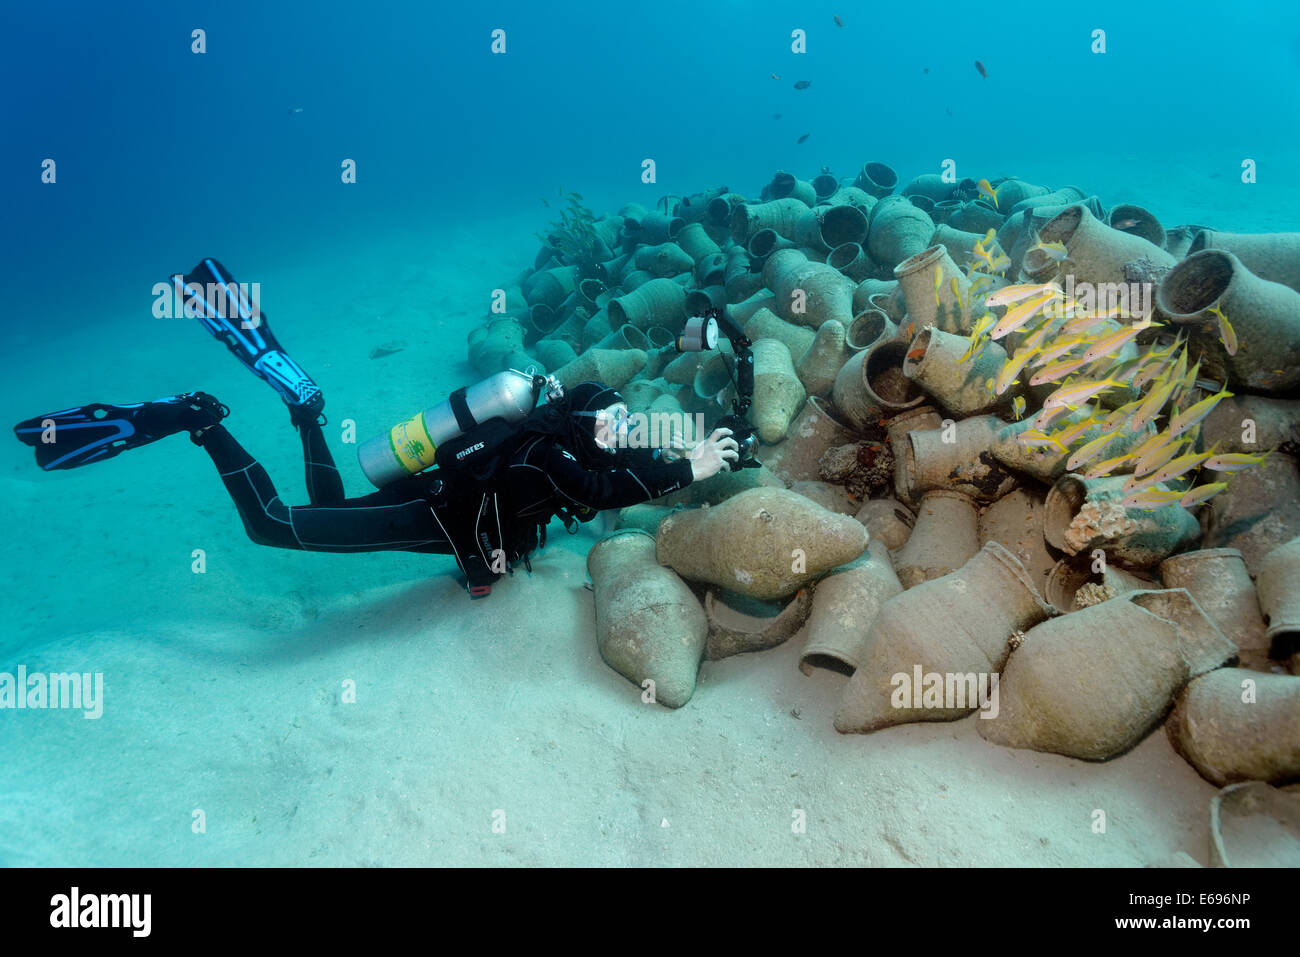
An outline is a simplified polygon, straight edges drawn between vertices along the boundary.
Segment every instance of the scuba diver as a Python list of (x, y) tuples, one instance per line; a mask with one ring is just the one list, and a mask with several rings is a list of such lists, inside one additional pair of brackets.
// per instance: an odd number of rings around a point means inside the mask
[[(585, 382), (564, 390), (555, 379), (514, 371), (499, 373), (478, 386), (456, 390), (441, 407), (446, 424), (434, 442), (431, 409), (361, 447), (362, 466), (370, 478), (385, 474), (379, 490), (349, 499), (324, 437), (323, 394), (305, 371), (284, 352), (261, 314), (224, 266), (210, 257), (172, 282), (186, 308), (245, 365), (279, 393), (302, 442), (309, 505), (286, 506), (265, 470), (221, 423), (230, 410), (208, 393), (195, 392), (129, 405), (90, 404), (28, 419), (15, 427), (17, 438), (35, 449), (37, 463), (46, 470), (80, 467), (183, 431), (211, 457), (251, 539), (258, 544), (309, 551), (344, 552), (395, 550), (454, 555), (472, 598), (489, 594), (491, 584), (521, 561), (531, 572), (530, 553), (545, 545), (547, 524), (559, 515), (571, 534), (600, 511), (644, 503), (731, 468), (741, 454), (729, 428), (719, 428), (689, 449), (625, 448), (629, 414), (621, 394), (601, 382)], [(413, 425), (419, 427), (421, 442), (408, 438)], [(548, 402), (535, 406), (544, 388)]]

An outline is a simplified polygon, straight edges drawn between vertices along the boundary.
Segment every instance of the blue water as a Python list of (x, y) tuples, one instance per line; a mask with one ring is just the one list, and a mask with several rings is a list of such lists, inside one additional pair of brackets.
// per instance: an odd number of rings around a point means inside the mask
[[(1091, 4), (1084, 10), (1032, 1), (991, 6), (665, 1), (635, 12), (604, 4), (501, 3), (480, 12), (474, 5), (387, 3), (381, 5), (139, 2), (110, 6), (58, 1), (4, 6), (1, 74), (6, 147), (0, 160), (7, 225), (4, 236), (4, 301), (38, 310), (68, 300), (67, 279), (117, 297), (212, 248), (241, 263), (263, 263), (318, 242), (339, 246), (362, 231), (411, 227), (435, 232), (443, 222), (507, 211), (546, 216), (540, 197), (575, 188), (598, 210), (723, 183), (751, 193), (781, 166), (810, 177), (825, 165), (846, 176), (868, 159), (887, 161), (906, 179), (954, 158), (961, 176), (1014, 173), (1036, 183), (1078, 182), (1110, 204), (1125, 175), (1185, 177), (1193, 207), (1208, 193), (1229, 194), (1241, 227), (1295, 195), (1300, 67), (1300, 11), (1285, 3)], [(1259, 183), (1242, 189), (1238, 174), (1246, 156), (1259, 163)], [(189, 34), (196, 26), (207, 30), (207, 54), (191, 54)], [(354, 187), (338, 181), (344, 157), (359, 164)], [(807, 54), (791, 53), (790, 30), (807, 30)], [(1107, 53), (1090, 53), (1091, 30), (1106, 29)], [(657, 161), (658, 184), (639, 181), (644, 158)], [(42, 185), (40, 163), (57, 161), (58, 184)], [(506, 29), (506, 54), (492, 55), (490, 32)], [(527, 245), (527, 232), (501, 241)]]
[[(263, 287), (263, 303), (292, 352), (325, 384), (332, 412), (358, 419), (361, 440), (466, 382), (464, 335), (485, 314), (488, 292), (532, 264), (541, 231), (573, 189), (598, 213), (721, 185), (754, 196), (778, 169), (851, 178), (865, 161), (885, 161), (906, 181), (952, 159), (960, 177), (1012, 176), (1146, 206), (1163, 221), (1256, 232), (1300, 229), (1300, 9), (1285, 3), (906, 4), (665, 0), (651, 4), (258, 3), (144, 0), (115, 4), (49, 0), (0, 8), (0, 264), (0, 342), (8, 364), (0, 404), (10, 421), (87, 400), (131, 401), (200, 387), (218, 392), (236, 411), (231, 425), (298, 503), (299, 451), (274, 397), (201, 333), (150, 319), (154, 283), (210, 254)], [(620, 761), (593, 770), (606, 791), (556, 770), (555, 740), (581, 729), (568, 754), (637, 753), (648, 778), (672, 782), (685, 772), (655, 762), (701, 746), (689, 729), (669, 747), (584, 712), (554, 716), (565, 680), (622, 714), (627, 683), (607, 671), (588, 645), (571, 661), (562, 643), (587, 611), (582, 546), (562, 544), (532, 585), (514, 582), (490, 613), (468, 606), (455, 583), (410, 556), (302, 556), (248, 543), (208, 463), (180, 439), (83, 473), (42, 476), (13, 441), (0, 455), (13, 546), (2, 561), (11, 589), (0, 662), (109, 670), (111, 694), (136, 706), (106, 713), (101, 740), (70, 719), (55, 731), (1, 713), (0, 823), (31, 828), (0, 847), (0, 863), (700, 862), (717, 838), (708, 789), (619, 803)], [(535, 828), (557, 839), (520, 845), (517, 858), (478, 844), (480, 806), (544, 785), (553, 797)], [(366, 665), (425, 669), (395, 686), (391, 709), (352, 724), (332, 704), (339, 679)], [(619, 851), (586, 852), (591, 829), (561, 815), (576, 791), (597, 792)], [(716, 674), (784, 718), (799, 692), (720, 669)], [(832, 740), (843, 751), (807, 777), (871, 781), (870, 753)], [(196, 851), (187, 829), (192, 805), (223, 808), (236, 825)], [(391, 773), (400, 796), (347, 805), (325, 781), (336, 769), (361, 792)], [(483, 762), (471, 743), (486, 733), (504, 770), (486, 795), (472, 786)], [(665, 849), (673, 806), (697, 822), (696, 839)], [(543, 641), (484, 646), (481, 633), (511, 635), (542, 617)], [(118, 749), (152, 773), (78, 769)], [(779, 760), (768, 783), (726, 766), (745, 793), (789, 786)], [(1034, 778), (1038, 755), (1006, 752), (999, 776)], [(361, 762), (401, 746), (392, 727), (411, 732), (418, 748), (377, 769)], [(1153, 791), (1134, 800), (1152, 817), (1183, 797)], [(188, 557), (200, 545), (213, 555), (211, 577), (196, 583)], [(1143, 856), (1112, 844), (1095, 861), (1136, 865)], [(340, 453), (351, 495), (368, 491), (348, 451)], [(406, 347), (396, 361), (370, 362), (371, 349), (397, 339)], [(754, 861), (849, 860), (812, 849)], [(373, 822), (393, 818), (381, 833), (425, 836), (381, 848)], [(1204, 810), (1200, 792), (1176, 806), (1186, 821)], [(285, 698), (248, 700), (254, 677)], [(726, 843), (750, 847), (754, 836), (735, 824)], [(1180, 764), (1175, 791), (1203, 786)], [(1256, 161), (1258, 183), (1241, 182), (1244, 159)], [(1106, 31), (1106, 53), (1091, 53), (1092, 30)], [(206, 30), (206, 53), (191, 52), (193, 29)], [(806, 31), (807, 53), (791, 52), (794, 29)], [(356, 161), (356, 184), (341, 182), (341, 163)], [(519, 708), (518, 725), (482, 728)], [(496, 28), (505, 30), (506, 53), (490, 52)], [(56, 162), (57, 182), (41, 182), (44, 160)], [(152, 823), (166, 818), (179, 829), (159, 837)]]

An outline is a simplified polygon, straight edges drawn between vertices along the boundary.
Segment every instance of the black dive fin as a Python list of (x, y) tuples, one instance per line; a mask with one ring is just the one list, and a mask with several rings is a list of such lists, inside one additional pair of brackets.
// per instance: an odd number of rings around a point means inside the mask
[(35, 417), (18, 424), (14, 429), (19, 440), (35, 449), (37, 463), (45, 470), (74, 468), (113, 457), (128, 449), (148, 444), (175, 433), (213, 425), (229, 414), (229, 410), (213, 397), (204, 393), (187, 393), (150, 402), (123, 405), (91, 404)]

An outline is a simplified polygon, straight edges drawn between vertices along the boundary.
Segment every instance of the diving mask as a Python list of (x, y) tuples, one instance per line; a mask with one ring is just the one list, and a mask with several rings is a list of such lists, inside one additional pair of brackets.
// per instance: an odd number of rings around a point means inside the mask
[(574, 412), (574, 416), (591, 417), (597, 420), (594, 432), (597, 445), (612, 454), (617, 453), (619, 447), (624, 446), (631, 429), (631, 417), (626, 407), (620, 406), (615, 409), (612, 419), (608, 414), (607, 410)]

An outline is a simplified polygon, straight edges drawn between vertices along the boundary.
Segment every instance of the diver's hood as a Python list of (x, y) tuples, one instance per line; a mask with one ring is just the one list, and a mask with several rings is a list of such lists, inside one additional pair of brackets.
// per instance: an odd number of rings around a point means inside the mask
[(584, 382), (566, 390), (563, 397), (538, 407), (523, 420), (521, 429), (528, 432), (555, 436), (561, 439), (565, 447), (573, 452), (583, 466), (591, 468), (610, 468), (614, 463), (615, 456), (597, 444), (595, 439), (596, 413), (602, 409), (626, 401), (619, 392), (600, 382)]

